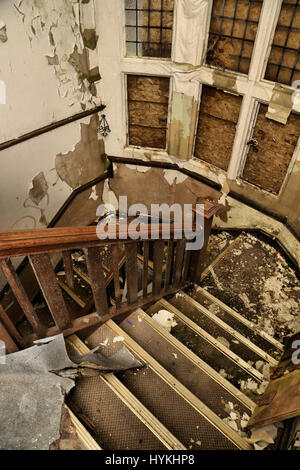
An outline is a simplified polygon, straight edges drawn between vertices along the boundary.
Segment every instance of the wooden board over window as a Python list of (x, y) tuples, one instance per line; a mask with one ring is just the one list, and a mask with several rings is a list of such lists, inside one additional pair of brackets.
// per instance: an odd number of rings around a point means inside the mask
[(227, 170), (232, 152), (232, 148), (235, 136), (236, 129), (236, 125), (238, 121), (242, 97), (229, 94), (208, 86), (203, 86), (200, 111), (195, 143), (194, 156), (214, 165), (224, 170)]
[(283, 2), (273, 42), (270, 56), (268, 62), (265, 78), (277, 82), (290, 85), (295, 81), (300, 79), (300, 62), (299, 58), (300, 38), (300, 5), (298, 0), (289, 0)]
[(128, 99), (128, 116), (129, 132), (128, 141), (129, 145), (154, 148), (157, 149), (166, 149), (167, 124), (168, 118), (169, 88), (169, 78), (148, 76), (127, 75)]
[(284, 180), (300, 135), (300, 116), (293, 114), (290, 115), (287, 125), (283, 125), (268, 119), (264, 116), (269, 108), (265, 105), (260, 105), (260, 108), (253, 136), (254, 145), (250, 146), (248, 156), (243, 174), (243, 179), (263, 189), (273, 193), (278, 194)]
[(206, 61), (210, 65), (246, 74), (248, 74), (259, 22), (262, 8), (262, 0), (213, 0), (213, 6), (210, 29), (208, 49)]

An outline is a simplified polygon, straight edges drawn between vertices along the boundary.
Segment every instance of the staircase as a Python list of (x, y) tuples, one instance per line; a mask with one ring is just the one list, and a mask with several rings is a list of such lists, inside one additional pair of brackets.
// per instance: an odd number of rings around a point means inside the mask
[[(250, 379), (259, 385), (267, 381), (262, 373), (248, 363), (260, 361), (275, 368), (283, 345), (266, 334), (255, 330), (252, 324), (196, 285), (190, 296), (182, 290), (167, 300), (161, 299), (145, 311), (138, 308), (119, 324), (111, 320), (88, 336), (83, 335), (84, 343), (75, 334), (67, 339), (70, 352), (83, 354), (95, 347), (99, 347), (102, 354), (107, 357), (118, 351), (121, 347), (126, 346), (143, 365), (139, 370), (130, 370), (120, 373), (80, 379), (70, 395), (68, 403), (71, 408), (89, 429), (95, 439), (103, 449), (152, 449), (229, 450), (238, 449), (249, 450), (253, 447), (247, 442), (246, 425), (255, 407), (255, 402), (240, 390), (240, 382)], [(169, 322), (161, 322), (155, 320), (155, 314), (161, 311), (170, 312)], [(220, 314), (214, 315), (205, 306), (205, 300), (218, 307)], [(225, 368), (227, 372), (227, 379), (219, 371)], [(229, 347), (223, 345), (227, 341)]]
[[(13, 248), (0, 248), (0, 263), (15, 296), (28, 318), (15, 325), (7, 314), (7, 310), (0, 308), (0, 338), (11, 338), (10, 352), (30, 345), (36, 337), (64, 333), (69, 354), (85, 354), (96, 346), (104, 357), (108, 357), (125, 347), (143, 364), (140, 368), (79, 378), (67, 399), (76, 427), (85, 438), (86, 448), (110, 450), (253, 450), (248, 440), (247, 424), (269, 380), (269, 371), (275, 369), (283, 351), (283, 345), (195, 282), (201, 267), (202, 277), (208, 267), (215, 263), (220, 254), (201, 256), (195, 255), (196, 263), (185, 253), (183, 241), (156, 240), (122, 246), (101, 244), (102, 255), (93, 243), (97, 240), (91, 228), (85, 228), (84, 234), (74, 230), (72, 239), (59, 246), (63, 253), (55, 268), (49, 266), (49, 259), (35, 243), (25, 245), (21, 235), (11, 242), (22, 246), (17, 253), (28, 255), (35, 275), (41, 289), (38, 299), (42, 300), (39, 310), (35, 308), (22, 286), (10, 260), (4, 257)], [(57, 252), (58, 242), (51, 237), (52, 248), (48, 239), (43, 241), (47, 253)], [(106, 250), (111, 250), (107, 258), (107, 266), (104, 258)], [(34, 330), (28, 334), (28, 323)]]

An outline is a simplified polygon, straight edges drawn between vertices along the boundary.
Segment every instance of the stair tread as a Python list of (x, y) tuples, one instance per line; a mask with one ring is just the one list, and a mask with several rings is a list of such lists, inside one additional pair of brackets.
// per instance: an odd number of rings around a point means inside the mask
[(148, 428), (126, 405), (111, 389), (108, 384), (104, 382), (100, 376), (94, 377), (81, 377), (78, 381), (75, 388), (71, 391), (68, 402), (73, 410), (85, 423), (91, 430), (95, 438), (101, 447), (106, 450), (162, 450), (167, 449), (163, 444)]
[[(130, 417), (128, 424), (129, 428), (134, 426), (139, 437), (139, 445), (136, 449), (142, 449), (146, 450), (148, 445), (152, 445), (155, 439), (152, 439), (150, 432), (159, 440), (159, 446), (158, 444), (148, 450), (154, 449), (185, 450), (185, 448), (130, 392), (115, 376), (113, 373), (106, 373), (97, 377), (101, 382), (100, 386), (103, 387), (102, 382), (111, 389), (114, 404), (117, 409), (114, 413), (121, 413), (121, 417), (125, 416), (124, 420), (121, 419), (118, 431), (120, 434), (121, 449), (135, 449), (134, 445), (135, 443), (131, 437), (128, 441), (127, 436), (129, 431), (126, 426), (126, 415)], [(75, 395), (75, 401), (72, 394), (70, 399), (72, 405), (82, 416), (82, 399), (85, 404), (83, 419), (90, 422), (94, 423), (93, 414), (89, 407), (89, 401), (83, 400), (81, 395), (81, 388), (84, 388), (84, 384), (80, 381), (74, 386), (80, 388)], [(85, 354), (89, 352), (89, 348), (75, 335), (68, 337), (66, 345), (68, 350), (71, 354)], [(99, 433), (105, 440), (110, 447), (113, 437), (113, 433), (109, 432), (111, 424), (108, 425), (106, 420), (107, 416), (105, 410), (101, 409), (102, 415), (96, 415), (96, 420), (103, 418), (103, 423), (104, 427), (99, 424)], [(100, 382), (95, 385), (89, 382), (90, 390), (90, 397), (94, 402), (97, 401), (98, 392), (95, 388)], [(110, 400), (106, 401), (102, 400), (98, 408), (106, 407), (110, 408), (111, 404)], [(135, 415), (141, 423), (140, 429), (138, 429), (139, 424), (129, 412), (129, 411)], [(113, 415), (113, 420), (117, 420), (117, 416)], [(146, 447), (142, 446), (143, 442), (146, 443)], [(97, 408), (96, 412), (101, 412)], [(143, 426), (146, 426), (146, 431)]]
[(195, 300), (208, 309), (241, 334), (250, 339), (255, 344), (267, 353), (277, 359), (281, 354), (283, 350), (283, 345), (272, 337), (260, 329), (252, 322), (251, 322), (234, 310), (226, 305), (207, 291), (196, 284), (195, 287), (190, 294)]
[[(260, 384), (263, 380), (263, 376), (248, 364), (244, 362), (210, 335), (189, 319), (177, 309), (168, 302), (163, 299), (158, 301), (154, 308), (150, 309), (151, 315), (159, 310), (164, 309), (174, 313), (177, 326), (173, 327), (171, 333), (198, 356), (218, 372), (222, 369), (226, 371), (228, 378), (233, 385), (239, 388), (239, 384), (241, 380), (247, 380), (250, 378)], [(241, 365), (245, 366), (242, 369)]]
[[(234, 395), (215, 380), (195, 363), (189, 357), (192, 353), (188, 349), (183, 346), (179, 349), (175, 344), (175, 338), (165, 330), (161, 334), (151, 325), (155, 322), (146, 314), (140, 310), (133, 313), (125, 320), (120, 325), (131, 337), (164, 367), (182, 383), (215, 413), (222, 418), (227, 418), (228, 414), (225, 408), (225, 404), (232, 402), (240, 413), (245, 413), (249, 414), (253, 408), (254, 404), (247, 406), (239, 399), (237, 395), (243, 395), (236, 389), (236, 395)], [(186, 349), (186, 355), (181, 351)], [(220, 377), (220, 380), (226, 381)], [(158, 330), (160, 325), (157, 325)]]
[(208, 310), (187, 294), (183, 292), (179, 292), (168, 301), (170, 303), (184, 313), (189, 318), (200, 327), (206, 331), (215, 338), (221, 338), (228, 347), (236, 354), (246, 361), (250, 361), (255, 364), (258, 361), (262, 361), (276, 367), (277, 361), (270, 356), (265, 352), (259, 348), (248, 339), (234, 330), (221, 319)]
[[(117, 335), (122, 335), (124, 339), (124, 343), (139, 360), (148, 366), (161, 381), (170, 389), (170, 393), (174, 393), (178, 402), (176, 406), (188, 406), (192, 413), (197, 413), (206, 424), (210, 422), (210, 432), (216, 434), (216, 433), (230, 441), (234, 448), (247, 449), (251, 449), (251, 446), (225, 423), (202, 402), (187, 388), (181, 383), (165, 369), (150, 355), (142, 348), (123, 330), (110, 320), (104, 326), (109, 328)], [(154, 386), (153, 390), (149, 389), (149, 393), (153, 395), (154, 399), (158, 399), (157, 394), (153, 394)], [(96, 345), (97, 343), (95, 331), (92, 336), (94, 337), (92, 342)], [(155, 416), (165, 425), (160, 416)], [(183, 444), (187, 443), (180, 439)], [(141, 371), (138, 371), (139, 376)]]

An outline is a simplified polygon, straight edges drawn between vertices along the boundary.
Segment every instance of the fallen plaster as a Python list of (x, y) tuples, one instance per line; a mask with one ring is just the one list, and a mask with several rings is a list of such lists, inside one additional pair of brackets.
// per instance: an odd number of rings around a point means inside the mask
[[(95, 49), (97, 42), (97, 36), (94, 29), (82, 30), (80, 19), (81, 3), (77, 0), (66, 2), (62, 0), (53, 0), (49, 2), (42, 0), (19, 0), (14, 6), (21, 19), (21, 24), (25, 29), (31, 45), (33, 41), (38, 42), (48, 63), (53, 69), (58, 82), (58, 93), (60, 97), (67, 100), (70, 107), (80, 102), (83, 109), (101, 104), (95, 96), (96, 88), (92, 86), (93, 82), (100, 79), (99, 72), (91, 83), (89, 79), (89, 66), (88, 53), (85, 48)], [(89, 8), (93, 9), (93, 2), (89, 2)], [(74, 55), (78, 58), (74, 62)]]
[(159, 312), (155, 313), (152, 317), (152, 319), (165, 329), (171, 332), (171, 329), (177, 325), (177, 323), (175, 319), (174, 318), (174, 313), (172, 313), (166, 310), (160, 310)]

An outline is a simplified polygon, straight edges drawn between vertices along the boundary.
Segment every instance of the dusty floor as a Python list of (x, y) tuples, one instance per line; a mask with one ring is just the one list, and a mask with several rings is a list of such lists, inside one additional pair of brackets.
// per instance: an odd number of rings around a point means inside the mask
[(295, 272), (277, 248), (264, 240), (258, 235), (243, 232), (238, 237), (229, 232), (222, 232), (218, 234), (212, 235), (210, 245), (212, 252), (212, 256), (208, 255), (207, 260), (215, 257), (216, 252), (224, 250), (235, 239), (234, 246), (225, 255), (208, 273), (200, 284), (209, 292), (250, 320), (256, 323), (265, 331), (278, 339), (282, 339), (283, 337), (300, 331), (300, 283)]

